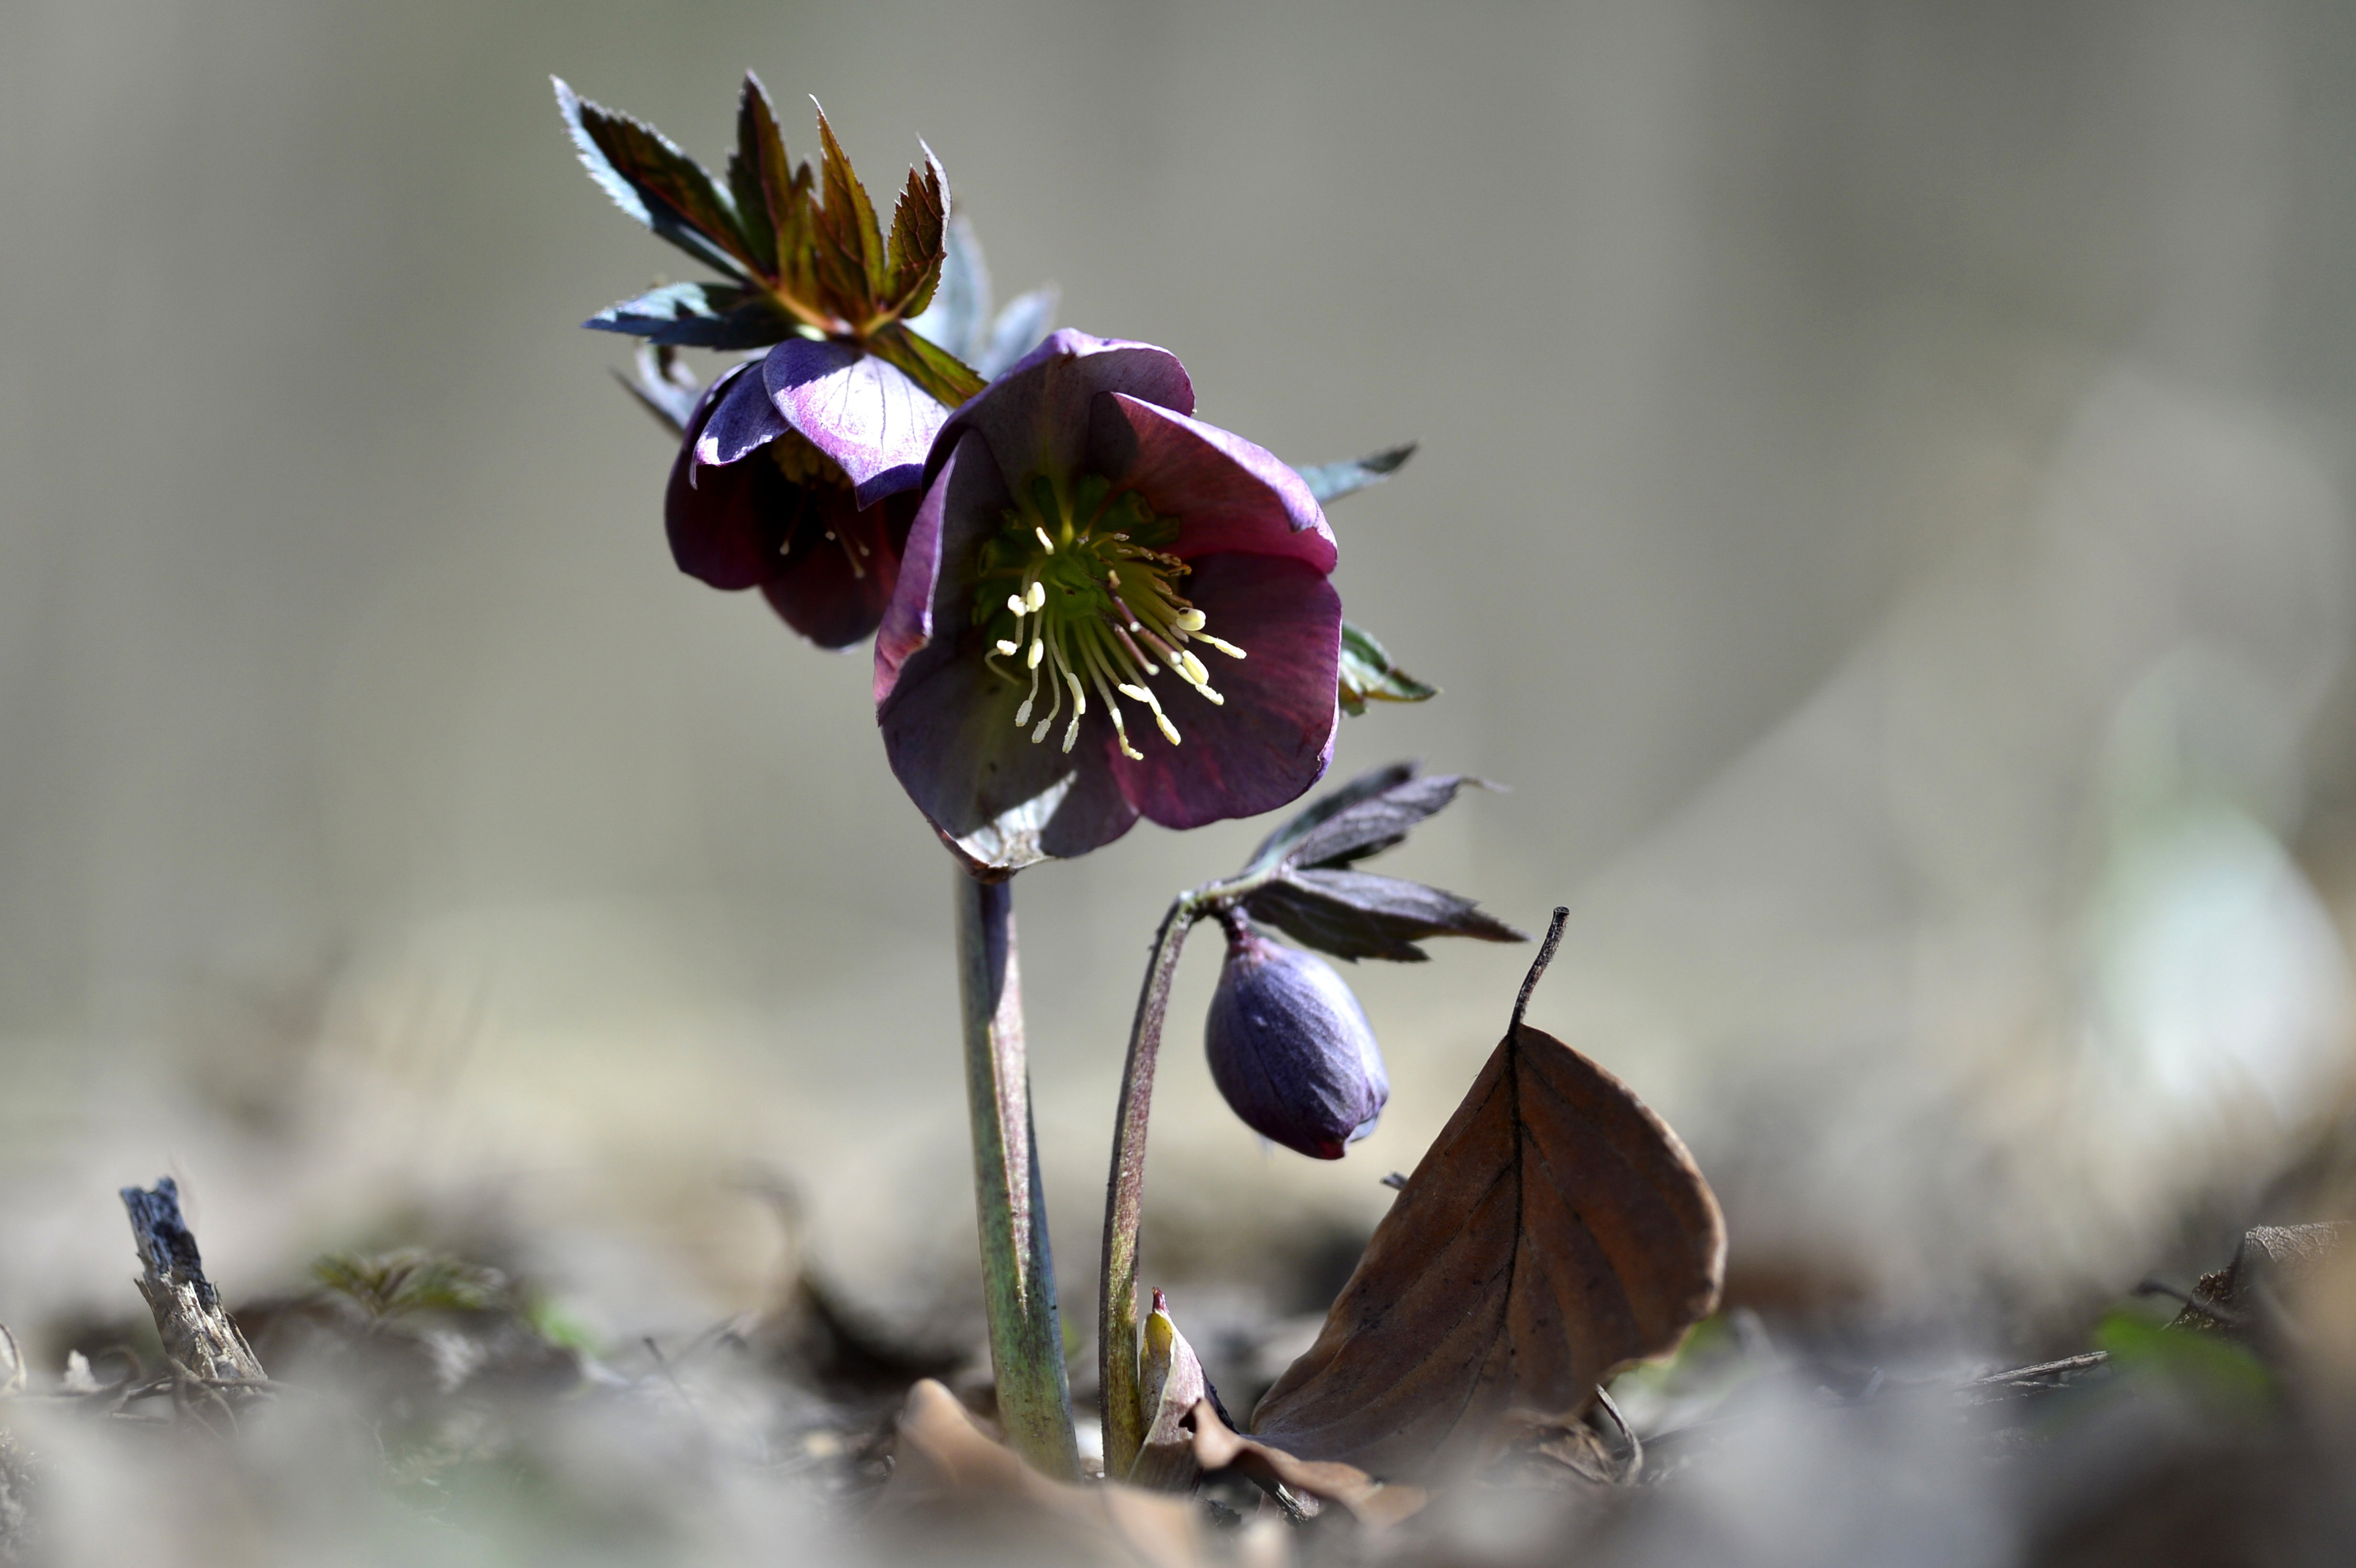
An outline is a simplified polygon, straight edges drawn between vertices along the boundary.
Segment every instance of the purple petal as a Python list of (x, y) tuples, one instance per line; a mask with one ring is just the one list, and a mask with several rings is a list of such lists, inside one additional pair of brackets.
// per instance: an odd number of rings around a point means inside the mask
[(707, 398), (725, 388), (700, 429), (691, 424), (691, 441), (698, 463), (707, 467), (734, 464), (747, 453), (775, 440), (789, 428), (767, 398), (759, 376), (745, 373), (754, 368), (749, 363), (733, 368), (715, 381)]
[(1164, 350), (1146, 344), (1101, 339), (1070, 329), (1058, 330), (950, 417), (952, 428), (977, 430), (985, 437), (1010, 485), (1037, 474), (1066, 475), (1078, 468), (1087, 451), (1090, 405), (1100, 392), (1120, 392), (1185, 413), (1193, 411), (1193, 389), (1182, 364)]
[(920, 482), (925, 459), (949, 412), (895, 367), (841, 342), (793, 338), (776, 346), (762, 362), (762, 381), (777, 413), (848, 474), (862, 507)]
[(861, 511), (849, 493), (830, 486), (805, 490), (787, 503), (805, 508), (792, 529), (783, 557), (773, 557), (760, 588), (771, 606), (793, 629), (820, 647), (837, 650), (855, 645), (875, 630), (895, 583), (897, 564), (887, 512), (891, 500)]
[(1059, 733), (1037, 744), (1012, 720), (1026, 688), (1001, 680), (983, 664), (980, 632), (969, 626), (911, 656), (878, 715), (888, 760), (906, 792), (930, 822), (979, 868), (1011, 871), (1046, 857), (1075, 857), (1122, 835), (1138, 816), (1108, 773), (1104, 741), (1092, 730), (1068, 755), (1061, 750)]
[(793, 505), (791, 486), (768, 462), (713, 468), (697, 463), (696, 449), (727, 376), (707, 389), (691, 416), (665, 491), (665, 526), (673, 558), (681, 571), (720, 590), (742, 590), (758, 584), (770, 569), (763, 520)]
[(1226, 703), (1215, 707), (1165, 673), (1153, 685), (1183, 742), (1170, 747), (1146, 725), (1132, 726), (1144, 762), (1115, 758), (1110, 764), (1125, 795), (1142, 814), (1164, 827), (1181, 829), (1264, 812), (1293, 801), (1320, 778), (1330, 762), (1338, 716), (1337, 692), (1341, 614), (1340, 599), (1322, 571), (1300, 560), (1229, 552), (1198, 559), (1183, 586), (1189, 600), (1205, 613), (1208, 632), (1243, 648), (1248, 656), (1239, 662), (1214, 650), (1200, 654)]
[(1296, 473), (1264, 449), (1227, 432), (1122, 393), (1098, 398), (1092, 410), (1088, 459), (1094, 471), (1140, 492), (1157, 515), (1176, 518), (1182, 531), (1171, 552), (1184, 559), (1229, 551), (1287, 557), (1331, 572), (1337, 558), (1333, 536), (1316, 500)]
[(877, 635), (873, 697), (879, 707), (889, 698), (907, 660), (931, 642), (937, 624), (946, 628), (952, 647), (958, 629), (969, 623), (974, 553), (1011, 499), (983, 440), (969, 432), (948, 447), (947, 458), (923, 496), (907, 536), (895, 589)]

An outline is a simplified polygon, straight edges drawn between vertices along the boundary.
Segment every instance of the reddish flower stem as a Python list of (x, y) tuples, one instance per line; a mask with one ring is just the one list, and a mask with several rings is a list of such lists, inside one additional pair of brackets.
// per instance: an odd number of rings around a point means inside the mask
[(1137, 1249), (1152, 1085), (1171, 986), (1188, 931), (1206, 912), (1194, 893), (1175, 900), (1161, 925), (1138, 1002), (1123, 1074), (1108, 1182), (1101, 1269), (1099, 1342), (1100, 1406), (1107, 1477), (1126, 1477), (1142, 1445), (1145, 1425), (1138, 1352)]
[(1209, 883), (1174, 900), (1159, 929), (1137, 1005), (1122, 1081), (1108, 1180), (1100, 1278), (1099, 1372), (1106, 1476), (1116, 1479), (1127, 1475), (1143, 1442), (1148, 1413), (1143, 1411), (1138, 1349), (1138, 1244), (1152, 1088), (1170, 991), (1186, 936), (1194, 924), (1205, 918), (1221, 918), (1269, 879), (1264, 871)]

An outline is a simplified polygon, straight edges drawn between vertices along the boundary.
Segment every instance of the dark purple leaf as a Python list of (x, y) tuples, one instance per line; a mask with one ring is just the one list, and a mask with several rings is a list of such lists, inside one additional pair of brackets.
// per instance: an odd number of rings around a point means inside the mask
[(1464, 784), (1491, 788), (1484, 781), (1450, 773), (1409, 778), (1357, 801), (1309, 830), (1282, 855), (1283, 861), (1292, 868), (1339, 867), (1378, 853), (1401, 842), (1417, 824), (1448, 806)]
[(1279, 880), (1253, 893), (1244, 903), (1248, 912), (1307, 945), (1345, 959), (1371, 958), (1416, 963), (1429, 956), (1414, 944), (1436, 936), (1451, 935), (1501, 942), (1527, 941), (1527, 934), (1481, 911), (1473, 901), (1416, 882), (1351, 870), (1290, 870)]
[(634, 335), (659, 345), (721, 349), (741, 349), (767, 347), (794, 335), (794, 324), (764, 291), (730, 285), (684, 283), (664, 285), (608, 308), (583, 324), (592, 329)]
[(1417, 775), (1418, 763), (1403, 761), (1370, 771), (1327, 793), (1281, 826), (1257, 848), (1244, 869), (1246, 874), (1262, 870), (1273, 865), (1312, 831), (1341, 812), (1372, 795), (1396, 787)]

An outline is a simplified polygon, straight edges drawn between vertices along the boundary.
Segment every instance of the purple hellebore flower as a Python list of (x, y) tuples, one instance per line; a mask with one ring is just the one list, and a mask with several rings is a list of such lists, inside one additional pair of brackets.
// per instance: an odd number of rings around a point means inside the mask
[(1342, 1158), (1347, 1146), (1372, 1131), (1388, 1097), (1387, 1081), (1373, 1030), (1354, 994), (1332, 966), (1314, 955), (1267, 942), (1238, 916), (1227, 920), (1228, 949), (1206, 1020), (1206, 1051), (1215, 1083), (1237, 1116), (1261, 1136), (1308, 1157), (1329, 1159)]
[(718, 589), (758, 588), (792, 628), (823, 647), (839, 648), (857, 643), (875, 629), (893, 592), (926, 453), (949, 411), (896, 368), (848, 343), (796, 336), (716, 378), (691, 412), (667, 489), (666, 530), (679, 568)]
[(1060, 330), (949, 417), (933, 448), (899, 580), (877, 638), (875, 691), (889, 762), (915, 803), (977, 873), (1004, 875), (1044, 858), (1077, 856), (1121, 836), (1141, 815), (1177, 829), (1265, 811), (1294, 800), (1325, 772), (1336, 726), (1342, 606), (1329, 581), (1336, 547), (1319, 506), (1297, 474), (1258, 446), (1192, 418), (1193, 388), (1178, 359), (1158, 347)]

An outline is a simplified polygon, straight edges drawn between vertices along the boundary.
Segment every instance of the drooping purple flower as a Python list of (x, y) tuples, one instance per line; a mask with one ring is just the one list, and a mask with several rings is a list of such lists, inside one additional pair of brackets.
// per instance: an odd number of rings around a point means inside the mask
[[(597, 313), (586, 326), (638, 336), (659, 348), (766, 349), (759, 363), (725, 371), (690, 413), (666, 499), (666, 529), (681, 569), (724, 590), (759, 586), (788, 623), (824, 646), (846, 646), (873, 631), (889, 597), (912, 506), (893, 511), (886, 500), (915, 486), (948, 408), (982, 389), (985, 379), (914, 323), (927, 317), (958, 251), (948, 311), (928, 331), (969, 341), (980, 304), (979, 250), (953, 229), (947, 176), (927, 150), (892, 208), (889, 232), (821, 111), (818, 167), (791, 159), (765, 89), (749, 74), (740, 96), (736, 143), (722, 176), (701, 166), (653, 127), (591, 102), (556, 81), (559, 110), (589, 175), (625, 211), (722, 277), (664, 284)], [(659, 415), (674, 412), (669, 376), (641, 392)]]
[(947, 421), (926, 464), (925, 491), (877, 643), (876, 696), (888, 759), (917, 806), (976, 870), (1002, 875), (1047, 856), (1078, 856), (1121, 835), (1141, 816), (1180, 829), (1269, 810), (1296, 798), (1324, 773), (1336, 725), (1341, 603), (1329, 581), (1336, 549), (1320, 507), (1295, 473), (1258, 445), (1192, 418), (1193, 389), (1179, 360), (1160, 348), (1064, 330), (1055, 334)]
[(1238, 915), (1227, 921), (1228, 948), (1205, 1024), (1205, 1044), (1214, 1082), (1240, 1120), (1269, 1139), (1313, 1158), (1340, 1159), (1348, 1145), (1372, 1131), (1388, 1096), (1387, 1080), (1371, 1026), (1353, 993), (1332, 966), (1312, 954), (1269, 943)]
[(719, 589), (757, 588), (793, 628), (823, 647), (848, 647), (875, 630), (895, 583), (925, 455), (949, 411), (897, 368), (847, 344), (795, 337), (715, 379), (689, 419), (665, 497), (666, 528), (680, 569)]

